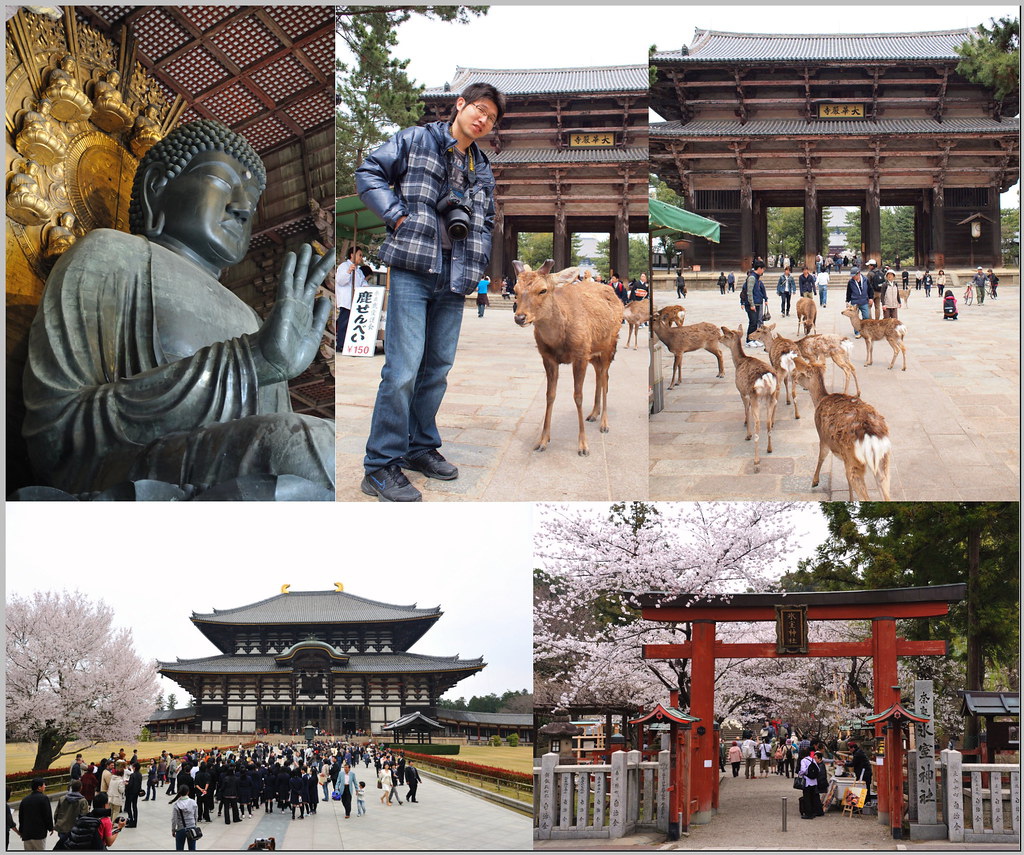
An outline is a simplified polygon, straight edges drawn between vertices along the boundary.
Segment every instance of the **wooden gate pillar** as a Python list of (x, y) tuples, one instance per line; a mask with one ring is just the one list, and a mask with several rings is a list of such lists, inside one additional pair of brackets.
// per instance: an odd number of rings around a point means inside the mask
[(692, 623), (693, 656), (691, 663), (690, 714), (702, 720), (697, 728), (696, 748), (691, 776), (694, 798), (698, 801), (693, 821), (697, 823), (709, 823), (713, 814), (713, 799), (715, 780), (718, 775), (718, 747), (714, 743), (714, 696), (715, 662), (714, 646), (716, 627), (715, 621), (697, 620)]
[(821, 226), (821, 213), (817, 197), (816, 186), (812, 178), (808, 178), (805, 184), (804, 219), (804, 264), (812, 271), (816, 271), (816, 257), (821, 248), (822, 243)]
[(500, 203), (496, 203), (494, 226), (492, 232), (492, 246), (489, 270), (491, 281), (496, 285), (500, 285), (501, 280), (506, 275), (506, 267), (510, 265), (506, 254), (505, 227), (503, 207)]
[(931, 191), (931, 220), (929, 260), (931, 269), (936, 270), (944, 268), (945, 236), (944, 187), (939, 183), (934, 185)]
[(615, 229), (610, 246), (615, 248), (609, 255), (610, 262), (619, 278), (624, 282), (630, 281), (629, 258), (629, 233), (628, 218), (621, 209), (615, 221)]
[(570, 255), (569, 234), (564, 209), (560, 208), (555, 216), (553, 234), (552, 256), (554, 261), (554, 270), (559, 271), (569, 267)]
[(749, 179), (743, 177), (740, 192), (740, 251), (741, 271), (744, 277), (752, 265), (754, 250), (754, 236), (753, 207), (752, 189)]
[(879, 263), (879, 268), (882, 268), (881, 250), (880, 191), (875, 178), (865, 193), (864, 221), (865, 227), (862, 232), (862, 239), (864, 243), (864, 254), (861, 262), (865, 264), (868, 259), (873, 258)]

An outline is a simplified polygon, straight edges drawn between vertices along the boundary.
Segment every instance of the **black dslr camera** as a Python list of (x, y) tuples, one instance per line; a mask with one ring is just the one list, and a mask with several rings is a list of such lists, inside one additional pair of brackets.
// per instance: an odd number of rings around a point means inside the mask
[(437, 212), (443, 217), (449, 238), (453, 240), (461, 240), (467, 237), (469, 230), (471, 207), (467, 202), (463, 193), (450, 188), (447, 193), (440, 199), (436, 207)]

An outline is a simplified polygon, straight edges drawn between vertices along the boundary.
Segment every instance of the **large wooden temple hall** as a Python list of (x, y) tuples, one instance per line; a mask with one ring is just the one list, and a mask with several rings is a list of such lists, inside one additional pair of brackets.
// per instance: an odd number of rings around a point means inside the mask
[(939, 267), (1000, 264), (1000, 196), (1019, 179), (1020, 157), (1017, 93), (998, 101), (992, 91), (957, 74), (957, 46), (970, 38), (973, 30), (855, 35), (771, 35), (697, 30), (691, 45), (651, 55), (657, 75), (651, 90), (651, 108), (668, 121), (650, 125), (651, 170), (685, 198), (688, 209), (723, 223), (721, 243), (696, 245), (693, 262), (707, 267), (748, 269), (752, 258), (767, 252), (767, 208), (800, 206), (804, 211), (805, 257), (813, 270), (815, 254), (822, 249), (822, 210), (830, 206), (860, 207), (864, 257), (880, 257), (880, 206), (911, 206), (915, 212), (915, 264)]
[(507, 97), (507, 113), (487, 141), (491, 147), (487, 152), (496, 181), (494, 239), (489, 275), (497, 283), (504, 275), (515, 281), (513, 266), (520, 232), (553, 233), (553, 256), (556, 270), (569, 266), (572, 234), (588, 232), (608, 234), (610, 266), (623, 277), (629, 268), (629, 233), (647, 233), (648, 146), (648, 65), (556, 69), (496, 70), (457, 68), (453, 80), (441, 87), (427, 89), (422, 96), (426, 106), (422, 123), (447, 119), (461, 91), (474, 82), (489, 82)]
[(333, 734), (380, 734), (382, 726), (412, 712), (435, 718), (437, 699), (458, 682), (486, 667), (482, 658), (460, 660), (459, 656), (434, 656), (407, 652), (441, 618), (442, 609), (388, 604), (348, 594), (339, 585), (332, 591), (288, 591), (248, 605), (190, 616), (195, 626), (222, 652), (217, 656), (158, 663), (160, 673), (180, 684), (194, 699), (194, 714), (186, 729), (206, 733), (294, 733), (308, 724)]

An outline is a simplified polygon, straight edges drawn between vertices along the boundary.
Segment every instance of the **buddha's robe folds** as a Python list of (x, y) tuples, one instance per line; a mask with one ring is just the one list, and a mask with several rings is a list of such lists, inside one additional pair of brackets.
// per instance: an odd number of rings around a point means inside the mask
[(97, 491), (128, 480), (153, 479), (203, 490), (238, 477), (253, 474), (296, 475), (334, 492), (334, 422), (292, 413), (286, 382), (260, 385), (248, 339), (261, 326), (257, 313), (192, 261), (144, 238), (108, 229), (94, 230), (62, 255), (49, 277), (30, 334), (24, 387), (27, 413), (23, 431), (36, 475), (49, 485), (71, 493)]

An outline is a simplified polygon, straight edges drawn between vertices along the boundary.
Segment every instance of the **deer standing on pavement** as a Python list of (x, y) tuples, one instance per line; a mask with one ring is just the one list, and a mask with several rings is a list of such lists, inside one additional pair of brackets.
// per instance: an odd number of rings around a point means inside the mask
[(893, 356), (888, 368), (892, 369), (898, 355), (902, 352), (903, 360), (902, 370), (906, 372), (906, 348), (903, 342), (907, 327), (897, 319), (887, 318), (874, 320), (861, 318), (857, 307), (852, 305), (847, 307), (840, 313), (850, 319), (856, 333), (864, 340), (866, 347), (866, 358), (865, 366), (870, 366), (873, 362), (873, 343), (884, 338), (890, 345), (893, 351)]
[(570, 268), (552, 274), (553, 260), (549, 259), (536, 272), (518, 260), (512, 262), (517, 274), (515, 289), (517, 306), (514, 318), (519, 327), (533, 324), (536, 344), (544, 365), (546, 376), (546, 407), (542, 431), (534, 450), (544, 451), (550, 440), (550, 426), (560, 364), (571, 364), (574, 378), (574, 396), (579, 423), (578, 454), (583, 457), (589, 454), (582, 409), (583, 383), (588, 363), (594, 366), (596, 377), (595, 406), (585, 420), (593, 421), (601, 417), (600, 432), (608, 432), (607, 398), (609, 369), (616, 352), (617, 340), (623, 317), (623, 305), (610, 287), (594, 282), (574, 282), (578, 268)]
[(891, 442), (884, 417), (873, 407), (857, 397), (836, 393), (829, 393), (825, 387), (823, 363), (808, 362), (800, 358), (795, 361), (793, 372), (798, 383), (808, 390), (815, 406), (815, 424), (819, 438), (819, 453), (811, 487), (818, 486), (822, 464), (830, 451), (843, 461), (849, 489), (849, 501), (853, 501), (855, 492), (858, 500), (867, 501), (869, 497), (865, 481), (866, 470), (870, 469), (874, 475), (884, 501), (890, 501), (889, 489)]
[(625, 345), (628, 349), (630, 337), (633, 337), (635, 351), (637, 349), (638, 341), (638, 332), (641, 325), (650, 321), (651, 311), (651, 303), (649, 299), (632, 301), (624, 307), (624, 319), (628, 325), (627, 340)]
[(754, 439), (754, 472), (759, 471), (760, 458), (758, 445), (761, 419), (760, 410), (764, 405), (767, 437), (767, 454), (772, 452), (771, 434), (779, 392), (779, 379), (774, 369), (759, 359), (746, 355), (743, 351), (744, 328), (741, 324), (736, 330), (721, 326), (722, 340), (732, 353), (735, 369), (735, 383), (744, 403), (747, 440)]
[(852, 376), (856, 386), (856, 396), (860, 396), (859, 382), (853, 365), (850, 359), (853, 351), (853, 343), (849, 338), (840, 336), (836, 334), (816, 334), (799, 339), (796, 344), (801, 357), (809, 362), (817, 362), (826, 363), (828, 358), (832, 358), (833, 362), (843, 370), (845, 376), (844, 393), (848, 393), (849, 380)]
[(771, 364), (778, 374), (786, 393), (786, 404), (790, 406), (790, 392), (792, 389), (792, 402), (795, 418), (800, 419), (797, 402), (796, 385), (791, 372), (794, 358), (800, 355), (796, 342), (785, 338), (775, 332), (776, 323), (760, 326), (750, 334), (750, 338), (762, 342), (765, 346)]
[(797, 334), (800, 335), (802, 329), (804, 335), (809, 335), (816, 327), (816, 321), (817, 307), (813, 297), (800, 297), (797, 302), (798, 327)]
[(669, 390), (681, 382), (681, 363), (683, 354), (701, 349), (706, 350), (717, 358), (718, 365), (718, 378), (724, 377), (723, 355), (719, 346), (721, 335), (720, 329), (713, 324), (705, 322), (675, 327), (671, 326), (671, 315), (669, 311), (672, 307), (667, 307), (655, 313), (652, 319), (652, 328), (658, 337), (672, 353), (674, 358)]

